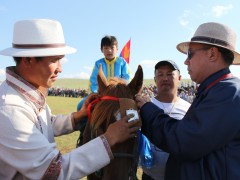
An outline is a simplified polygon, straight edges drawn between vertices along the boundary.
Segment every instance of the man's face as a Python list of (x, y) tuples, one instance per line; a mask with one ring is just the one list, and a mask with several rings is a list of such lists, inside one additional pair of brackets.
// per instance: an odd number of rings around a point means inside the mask
[(208, 62), (209, 56), (209, 48), (204, 47), (202, 44), (195, 43), (191, 43), (193, 44), (190, 44), (188, 54), (190, 54), (185, 61), (185, 65), (187, 65), (188, 74), (189, 74), (192, 80), (199, 84), (203, 82), (209, 74), (209, 60)]
[(39, 88), (39, 86), (46, 88), (52, 87), (55, 81), (57, 80), (58, 74), (62, 72), (62, 68), (60, 60), (65, 56), (50, 56), (48, 57), (42, 57), (41, 60), (36, 60), (36, 58), (31, 58), (30, 63), (31, 67), (29, 69), (29, 76), (30, 74), (29, 82), (33, 84), (35, 87)]
[(105, 58), (110, 61), (114, 59), (116, 56), (118, 50), (116, 46), (117, 45), (114, 45), (110, 46), (103, 46), (102, 50), (102, 54), (103, 53)]
[(155, 72), (155, 81), (158, 91), (158, 93), (167, 93), (169, 92), (176, 93), (178, 88), (179, 82), (180, 84), (181, 77), (179, 74), (178, 70), (174, 70), (171, 65), (163, 65), (165, 66), (160, 66)]

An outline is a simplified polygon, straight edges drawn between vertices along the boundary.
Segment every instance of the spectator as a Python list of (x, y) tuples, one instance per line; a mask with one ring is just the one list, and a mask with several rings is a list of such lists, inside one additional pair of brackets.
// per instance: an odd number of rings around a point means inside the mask
[[(155, 66), (154, 72), (155, 76), (154, 78), (157, 88), (157, 95), (151, 98), (151, 100), (155, 105), (164, 110), (164, 113), (180, 121), (184, 116), (190, 105), (191, 104), (177, 96), (178, 94), (178, 87), (180, 83), (181, 77), (179, 68), (175, 62), (171, 60), (164, 60), (158, 62)], [(165, 170), (166, 163), (168, 158), (169, 154), (161, 149), (152, 144), (151, 143), (151, 147), (153, 154), (153, 166), (150, 168), (143, 168), (142, 180), (153, 180), (155, 179), (160, 180), (164, 180)]]

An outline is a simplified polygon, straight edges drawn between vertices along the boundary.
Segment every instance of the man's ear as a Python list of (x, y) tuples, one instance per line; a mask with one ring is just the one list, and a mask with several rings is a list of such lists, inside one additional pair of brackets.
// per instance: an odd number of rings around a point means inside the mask
[(211, 58), (209, 58), (211, 62), (216, 61), (214, 60), (218, 59), (218, 56), (221, 55), (221, 54), (216, 47), (212, 47), (212, 48), (208, 50), (210, 50), (209, 53), (209, 57)]
[(179, 81), (181, 81), (181, 75), (179, 75)]
[(33, 60), (32, 57), (22, 57), (22, 61), (23, 65), (27, 67), (28, 66), (30, 66)]

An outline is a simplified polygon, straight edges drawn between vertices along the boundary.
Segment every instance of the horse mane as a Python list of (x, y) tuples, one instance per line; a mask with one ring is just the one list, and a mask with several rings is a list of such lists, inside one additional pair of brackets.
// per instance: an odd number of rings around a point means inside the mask
[[(102, 123), (105, 122), (104, 128), (103, 126), (102, 128), (104, 132), (108, 126), (111, 122), (115, 121), (116, 117), (116, 109), (120, 108), (119, 102), (118, 101), (110, 100), (105, 100), (99, 102), (95, 105), (94, 110), (92, 113), (91, 119), (90, 123), (94, 130), (98, 128)], [(100, 94), (100, 96), (110, 96), (120, 98), (126, 98), (133, 99), (133, 95), (131, 94), (131, 90), (127, 87), (127, 83), (124, 79), (115, 77), (114, 78), (110, 78), (109, 83), (109, 84), (105, 90), (105, 91)]]

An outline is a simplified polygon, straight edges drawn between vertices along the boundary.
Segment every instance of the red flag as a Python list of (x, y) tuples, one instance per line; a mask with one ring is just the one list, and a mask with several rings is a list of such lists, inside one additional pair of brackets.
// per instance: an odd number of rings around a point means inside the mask
[(131, 38), (125, 45), (122, 50), (120, 54), (120, 57), (123, 57), (129, 65), (130, 59), (130, 48)]

